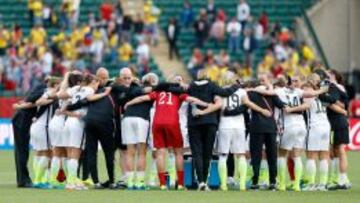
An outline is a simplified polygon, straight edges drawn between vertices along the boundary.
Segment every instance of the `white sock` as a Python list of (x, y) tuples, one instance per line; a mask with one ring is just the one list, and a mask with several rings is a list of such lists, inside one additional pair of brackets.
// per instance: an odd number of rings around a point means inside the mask
[(261, 162), (260, 166), (260, 170), (263, 170), (268, 171), (268, 164), (266, 159), (262, 159)]
[(79, 164), (77, 159), (70, 159), (67, 161), (67, 165), (69, 181), (71, 183), (75, 183), (77, 176), (77, 172), (78, 166)]
[(331, 174), (332, 172), (334, 176), (335, 174), (335, 178), (339, 173), (339, 159), (340, 158), (334, 157), (331, 162), (331, 167), (330, 165), (331, 169)]
[(59, 157), (53, 156), (55, 157), (52, 157), (51, 161), (50, 176), (51, 181), (55, 181), (56, 178), (60, 168), (60, 163), (61, 161)]
[(327, 183), (328, 173), (329, 167), (328, 160), (320, 160), (319, 164), (319, 168), (320, 180), (319, 179), (320, 184), (326, 185), (325, 184)]
[(339, 185), (343, 185), (346, 184), (348, 177), (347, 179), (347, 174), (345, 173), (340, 173), (339, 176), (339, 182), (338, 180)]
[(308, 159), (306, 165), (306, 171), (309, 178), (310, 184), (314, 184), (315, 183), (316, 171), (316, 165), (315, 160), (311, 159)]
[(68, 168), (67, 167), (68, 161), (67, 157), (61, 157), (61, 166), (64, 171), (66, 177), (68, 174)]
[(49, 157), (45, 156), (40, 156), (38, 162), (38, 166), (40, 171), (41, 177), (41, 181), (44, 182), (48, 182), (48, 180), (46, 176), (47, 168), (48, 170), (48, 165), (50, 160)]

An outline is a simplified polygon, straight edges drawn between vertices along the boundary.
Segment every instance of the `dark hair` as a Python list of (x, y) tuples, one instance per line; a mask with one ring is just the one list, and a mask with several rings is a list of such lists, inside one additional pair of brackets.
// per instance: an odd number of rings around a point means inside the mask
[(320, 68), (316, 69), (313, 71), (313, 72), (320, 76), (321, 81), (322, 80), (329, 79), (328, 75), (327, 75), (325, 70)]
[(97, 80), (97, 79), (94, 75), (90, 74), (86, 74), (88, 75), (85, 75), (82, 81), (85, 85), (88, 85), (95, 80)]
[(68, 80), (69, 87), (72, 87), (77, 85), (83, 80), (83, 76), (79, 74), (70, 74)]
[(274, 86), (283, 87), (287, 86), (288, 83), (287, 78), (283, 77), (282, 77), (278, 78), (278, 79), (274, 84)]
[(329, 72), (335, 76), (335, 79), (338, 84), (344, 85), (344, 79), (341, 73), (336, 70), (332, 69), (328, 70), (331, 71)]

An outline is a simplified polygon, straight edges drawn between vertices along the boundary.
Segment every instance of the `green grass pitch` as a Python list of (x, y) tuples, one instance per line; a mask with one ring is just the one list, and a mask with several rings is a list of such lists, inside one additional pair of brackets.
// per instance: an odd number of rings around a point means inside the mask
[[(273, 202), (280, 203), (284, 202), (289, 203), (294, 203), (299, 202), (303, 203), (322, 202), (330, 203), (331, 202), (341, 203), (352, 202), (360, 202), (360, 152), (349, 152), (349, 176), (353, 185), (352, 189), (347, 191), (323, 192), (287, 192), (249, 191), (245, 192), (233, 191), (224, 192), (218, 191), (207, 192), (189, 191), (131, 191), (115, 190), (117, 191), (103, 190), (99, 191), (95, 190), (83, 191), (42, 190), (34, 189), (17, 189), (15, 185), (15, 175), (13, 151), (0, 151), (0, 203), (16, 203), (20, 202), (33, 203), (84, 203), (99, 202), (103, 203), (116, 202), (122, 202), (126, 203), (130, 202), (145, 203), (189, 203), (194, 202), (199, 203), (222, 202), (228, 203), (232, 202), (236, 203), (243, 202), (265, 202), (269, 203)], [(104, 163), (101, 152), (100, 155), (99, 170), (102, 180), (106, 179)]]

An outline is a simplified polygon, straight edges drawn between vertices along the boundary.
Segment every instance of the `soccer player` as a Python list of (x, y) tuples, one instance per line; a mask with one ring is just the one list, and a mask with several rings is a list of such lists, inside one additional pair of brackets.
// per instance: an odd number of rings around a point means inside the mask
[[(316, 97), (312, 98), (306, 99), (304, 104), (308, 109), (307, 116), (308, 114), (308, 135), (306, 145), (307, 156), (306, 171), (306, 176), (308, 183), (303, 190), (306, 191), (315, 191), (313, 190), (327, 191), (326, 187), (328, 176), (328, 168), (330, 141), (330, 124), (326, 112), (326, 104), (320, 101), (320, 99)], [(316, 159), (319, 158), (319, 184), (316, 188), (315, 182), (316, 172)], [(303, 85), (304, 90), (313, 90), (319, 88), (313, 84), (314, 82), (309, 82)], [(346, 114), (345, 110), (335, 104), (329, 104), (331, 108), (339, 112)], [(310, 78), (310, 80), (315, 81), (318, 76), (314, 73)]]
[[(85, 141), (84, 128), (84, 122), (81, 118), (86, 115), (87, 109), (86, 107), (75, 111), (62, 111), (68, 118), (65, 123), (65, 134), (67, 142), (67, 155), (68, 159), (67, 168), (68, 173), (67, 180), (66, 189), (73, 190), (80, 190), (87, 189), (82, 182), (79, 181), (77, 177), (77, 172), (79, 164), (79, 160), (81, 153), (84, 148)], [(67, 80), (65, 80), (58, 95), (59, 99), (71, 99), (71, 103), (74, 104), (78, 101), (85, 98), (89, 100), (95, 100), (100, 97), (104, 97), (108, 95), (110, 91), (98, 94), (94, 94), (98, 87), (99, 81), (94, 78), (96, 77), (92, 75), (88, 75), (84, 77), (81, 85), (68, 88)]]
[(179, 190), (184, 189), (183, 155), (183, 142), (179, 122), (179, 116), (178, 111), (182, 102), (185, 101), (206, 107), (208, 104), (185, 94), (177, 95), (170, 92), (162, 91), (160, 92), (154, 92), (134, 99), (130, 101), (125, 105), (125, 109), (132, 105), (153, 100), (155, 103), (155, 109), (154, 122), (152, 127), (153, 135), (153, 143), (156, 150), (157, 167), (160, 185), (160, 190), (166, 190), (165, 157), (167, 148), (173, 148), (175, 154), (177, 174), (178, 188)]
[(34, 180), (34, 188), (47, 188), (48, 181), (45, 175), (48, 168), (51, 155), (51, 145), (49, 133), (48, 129), (48, 125), (52, 117), (54, 110), (53, 100), (47, 99), (47, 95), (56, 92), (59, 82), (58, 80), (54, 80), (48, 79), (47, 86), (48, 86), (45, 92), (41, 98), (37, 100), (35, 104), (39, 107), (36, 115), (33, 119), (33, 122), (30, 129), (30, 135), (31, 137), (30, 142), (33, 147), (35, 154), (33, 162)]
[[(52, 146), (52, 157), (51, 161), (50, 170), (49, 182), (52, 188), (62, 188), (62, 185), (58, 182), (57, 177), (61, 167), (64, 171), (66, 176), (67, 172), (66, 144), (67, 140), (65, 138), (64, 134), (64, 130), (65, 122), (67, 118), (65, 115), (59, 113), (59, 111), (67, 105), (68, 101), (66, 100), (58, 100), (58, 106), (53, 117), (49, 123), (49, 130), (50, 138)], [(68, 80), (68, 88), (70, 88), (81, 83), (82, 77), (80, 74), (69, 73), (63, 80)], [(56, 98), (56, 94), (54, 95), (48, 94), (48, 99), (52, 99)]]
[(247, 146), (245, 131), (245, 122), (242, 113), (246, 110), (246, 106), (267, 116), (271, 116), (269, 111), (260, 107), (253, 103), (248, 99), (247, 94), (245, 90), (240, 88), (234, 93), (230, 96), (226, 98), (222, 98), (221, 116), (220, 118), (218, 140), (218, 144), (219, 162), (218, 166), (220, 181), (220, 189), (226, 191), (227, 189), (227, 157), (230, 152), (234, 154), (235, 168), (240, 177), (240, 190), (246, 190), (246, 184), (247, 162), (245, 156)]
[[(127, 144), (127, 189), (138, 189), (142, 190), (145, 189), (145, 180), (146, 158), (146, 154), (147, 148), (146, 143), (148, 135), (149, 128), (150, 110), (153, 104), (152, 100), (130, 106), (126, 109), (123, 115), (121, 130), (122, 128), (122, 136), (123, 144)], [(129, 100), (141, 95), (145, 94), (147, 90), (151, 90), (152, 89), (151, 85), (157, 85), (158, 81), (157, 75), (150, 73), (144, 76), (143, 80), (146, 86), (143, 87), (139, 85), (131, 85), (129, 91), (131, 94), (127, 96)], [(146, 80), (151, 77), (157, 81), (150, 83)], [(134, 160), (137, 153), (136, 174), (135, 172)]]

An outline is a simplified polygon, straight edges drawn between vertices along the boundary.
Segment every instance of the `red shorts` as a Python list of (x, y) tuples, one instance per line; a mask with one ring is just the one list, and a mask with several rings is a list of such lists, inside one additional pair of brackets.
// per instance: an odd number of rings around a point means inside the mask
[(152, 129), (153, 131), (153, 144), (154, 148), (158, 149), (165, 148), (183, 148), (183, 141), (179, 124), (154, 124)]

